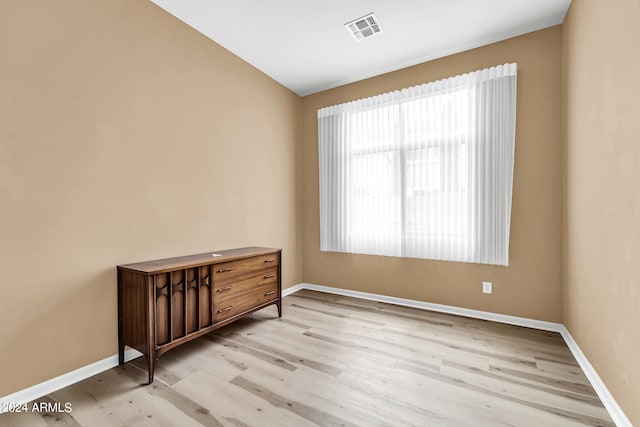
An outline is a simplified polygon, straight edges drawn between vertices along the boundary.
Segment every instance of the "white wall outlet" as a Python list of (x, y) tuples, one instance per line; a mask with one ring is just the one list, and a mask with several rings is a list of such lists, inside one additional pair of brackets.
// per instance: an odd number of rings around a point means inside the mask
[(483, 289), (483, 293), (488, 294), (492, 294), (492, 282), (488, 282), (484, 281), (483, 283), (482, 281)]

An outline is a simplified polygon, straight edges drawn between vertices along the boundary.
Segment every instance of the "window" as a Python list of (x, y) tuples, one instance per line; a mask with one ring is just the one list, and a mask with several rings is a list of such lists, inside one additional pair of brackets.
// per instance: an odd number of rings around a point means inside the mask
[(318, 110), (320, 179), (321, 250), (508, 265), (508, 254), (515, 129), (516, 64), (508, 64), (452, 78)]

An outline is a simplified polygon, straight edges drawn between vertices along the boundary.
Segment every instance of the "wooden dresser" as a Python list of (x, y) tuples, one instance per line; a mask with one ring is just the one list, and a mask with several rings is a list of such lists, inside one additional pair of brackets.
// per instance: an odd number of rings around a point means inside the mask
[(277, 306), (278, 316), (281, 317), (281, 249), (248, 247), (117, 266), (118, 276), (118, 313), (119, 365), (124, 364), (124, 351), (126, 345), (143, 353), (147, 360), (149, 384), (153, 381), (155, 361), (159, 356), (173, 348), (234, 321), (250, 313), (273, 304)]

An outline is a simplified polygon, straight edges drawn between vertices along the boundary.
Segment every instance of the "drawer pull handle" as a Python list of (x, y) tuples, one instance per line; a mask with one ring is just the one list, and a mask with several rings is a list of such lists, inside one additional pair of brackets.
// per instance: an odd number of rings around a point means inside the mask
[(234, 306), (229, 306), (227, 307), (226, 307), (217, 311), (217, 313), (223, 313), (228, 311), (232, 309), (233, 307)]
[(276, 274), (267, 274), (269, 275), (265, 275), (264, 278), (266, 279), (271, 278), (276, 276)]
[(276, 292), (272, 290), (273, 291), (270, 291), (264, 294), (264, 296), (269, 296), (274, 294)]
[(216, 290), (216, 293), (219, 293), (227, 291), (233, 288), (231, 287), (233, 286), (227, 286), (227, 287), (219, 289)]
[(263, 262), (268, 263), (275, 262), (276, 260), (275, 258), (271, 258), (266, 260)]
[(220, 273), (227, 272), (232, 270), (232, 268), (228, 267), (230, 268), (218, 269), (217, 272)]

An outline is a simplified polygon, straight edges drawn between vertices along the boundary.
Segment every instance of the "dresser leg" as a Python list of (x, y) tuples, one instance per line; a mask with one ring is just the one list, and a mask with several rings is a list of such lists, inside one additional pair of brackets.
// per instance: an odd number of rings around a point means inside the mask
[(280, 318), (282, 317), (282, 313), (281, 300), (278, 300), (278, 302), (276, 304), (278, 312), (278, 317)]
[(155, 355), (147, 355), (148, 375), (148, 384), (152, 384), (154, 377), (155, 359)]
[(119, 366), (125, 365), (124, 364), (125, 360), (124, 359), (125, 352), (124, 351), (124, 346), (119, 345), (118, 354)]

